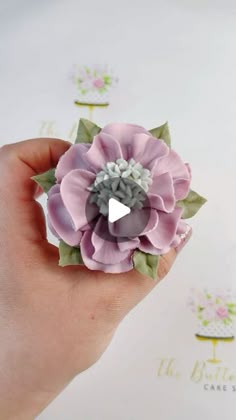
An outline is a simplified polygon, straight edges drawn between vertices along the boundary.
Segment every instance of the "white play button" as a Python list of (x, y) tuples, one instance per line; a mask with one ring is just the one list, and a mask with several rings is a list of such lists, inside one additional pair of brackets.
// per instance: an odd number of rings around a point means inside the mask
[(109, 222), (113, 223), (118, 220), (130, 213), (130, 211), (131, 211), (129, 207), (121, 203), (113, 198), (110, 198), (108, 204), (108, 218)]

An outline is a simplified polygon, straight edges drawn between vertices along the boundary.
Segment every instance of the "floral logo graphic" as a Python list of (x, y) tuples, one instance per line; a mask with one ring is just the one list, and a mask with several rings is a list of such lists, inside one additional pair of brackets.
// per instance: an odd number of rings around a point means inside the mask
[(78, 67), (75, 75), (73, 76), (79, 91), (84, 95), (90, 91), (96, 91), (100, 93), (104, 93), (111, 89), (116, 83), (117, 79), (113, 75), (111, 71), (108, 67), (94, 67), (94, 68), (86, 66)]
[(118, 80), (113, 74), (112, 70), (107, 67), (109, 66), (96, 66), (92, 67), (86, 66), (76, 66), (73, 76), (73, 80), (77, 87), (78, 93), (78, 99), (76, 102), (80, 104), (102, 105), (104, 106), (109, 104), (110, 98), (110, 94), (113, 87), (117, 84)]
[(213, 363), (218, 363), (221, 361), (216, 358), (216, 348), (219, 342), (220, 341), (229, 342), (234, 340), (234, 318), (236, 315), (236, 301), (235, 297), (230, 290), (223, 291), (217, 290), (213, 291), (192, 289), (190, 297), (188, 302), (188, 306), (195, 315), (198, 321), (198, 326), (196, 334), (196, 338), (201, 341), (211, 341), (213, 348), (213, 356), (207, 361)]

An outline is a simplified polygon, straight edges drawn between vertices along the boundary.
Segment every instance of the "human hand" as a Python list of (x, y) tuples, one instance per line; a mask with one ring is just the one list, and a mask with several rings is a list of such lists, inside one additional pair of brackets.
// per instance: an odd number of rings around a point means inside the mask
[[(5, 420), (12, 419), (32, 419), (78, 374), (96, 362), (109, 344), (117, 327), (126, 314), (152, 290), (155, 285), (167, 274), (175, 259), (178, 250), (174, 249), (160, 258), (158, 270), (158, 280), (154, 281), (133, 270), (127, 273), (115, 274), (108, 274), (98, 271), (91, 271), (83, 266), (72, 266), (62, 267), (58, 266), (58, 248), (48, 243), (43, 209), (35, 199), (42, 192), (30, 178), (35, 175), (56, 166), (59, 158), (70, 147), (70, 143), (61, 140), (41, 138), (8, 145), (0, 149), (0, 166), (1, 170), (0, 189), (1, 204), (0, 211), (0, 336), (1, 343), (0, 356), (0, 418)], [(188, 241), (189, 234), (179, 248)]]

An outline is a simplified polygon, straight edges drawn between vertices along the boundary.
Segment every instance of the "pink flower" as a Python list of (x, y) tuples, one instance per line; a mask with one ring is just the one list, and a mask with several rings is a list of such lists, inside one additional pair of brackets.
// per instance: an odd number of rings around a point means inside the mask
[(104, 82), (102, 78), (98, 78), (93, 81), (93, 86), (96, 88), (103, 88), (104, 86)]
[[(177, 246), (180, 240), (180, 235), (186, 231), (187, 225), (181, 218), (182, 209), (176, 206), (176, 202), (183, 199), (188, 195), (191, 175), (188, 165), (183, 162), (176, 152), (171, 149), (161, 140), (156, 139), (145, 129), (136, 125), (115, 123), (105, 126), (99, 134), (94, 137), (92, 144), (75, 144), (61, 157), (55, 172), (57, 184), (52, 187), (48, 196), (48, 217), (49, 225), (53, 233), (71, 246), (79, 246), (84, 263), (89, 269), (113, 273), (129, 271), (133, 268), (132, 256), (135, 249), (155, 255), (166, 253), (172, 246)], [(91, 193), (91, 188), (106, 175), (106, 179), (113, 176), (119, 178), (121, 170), (126, 171), (125, 175), (129, 177), (133, 176), (146, 192), (149, 202), (150, 218), (144, 230), (136, 236), (136, 229), (148, 209), (132, 207), (129, 215), (112, 224), (108, 220), (105, 213), (106, 207), (102, 206), (99, 200), (92, 207), (93, 211), (88, 222), (86, 212), (86, 203)], [(116, 239), (112, 242), (103, 239), (105, 231)], [(96, 224), (93, 229), (89, 222), (96, 220)], [(118, 240), (121, 236), (124, 240), (122, 242)]]
[(228, 308), (221, 306), (219, 306), (216, 311), (217, 317), (221, 320), (228, 318), (229, 315)]

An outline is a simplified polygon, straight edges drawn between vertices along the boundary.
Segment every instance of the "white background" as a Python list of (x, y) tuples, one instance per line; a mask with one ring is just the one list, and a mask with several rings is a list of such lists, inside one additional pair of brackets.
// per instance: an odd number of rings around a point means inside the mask
[[(134, 122), (149, 128), (168, 120), (171, 128), (173, 145), (185, 160), (190, 162), (193, 170), (193, 187), (208, 198), (208, 203), (190, 224), (195, 228), (192, 240), (180, 256), (168, 278), (129, 315), (120, 327), (109, 349), (94, 367), (80, 375), (37, 419), (42, 420), (196, 420), (201, 418), (211, 420), (235, 420), (235, 392), (203, 391), (203, 383), (195, 384), (189, 379), (194, 361), (206, 358), (210, 350), (207, 343), (197, 343), (194, 337), (195, 322), (185, 304), (191, 287), (233, 287), (235, 282), (236, 264), (235, 260), (236, 242), (235, 237), (236, 173), (235, 169), (236, 145), (236, 2), (227, 0), (180, 0), (112, 1), (44, 0), (0, 0), (0, 144), (37, 136), (42, 120), (55, 120), (59, 136), (65, 137), (75, 120), (85, 113), (72, 105), (77, 93), (70, 79), (73, 64), (110, 63), (120, 80), (110, 107), (96, 112), (95, 118), (99, 125), (114, 121)], [(180, 379), (157, 377), (158, 359), (162, 357), (173, 357), (177, 359), (182, 375)], [(235, 344), (221, 345), (219, 351), (227, 364), (236, 372)]]

